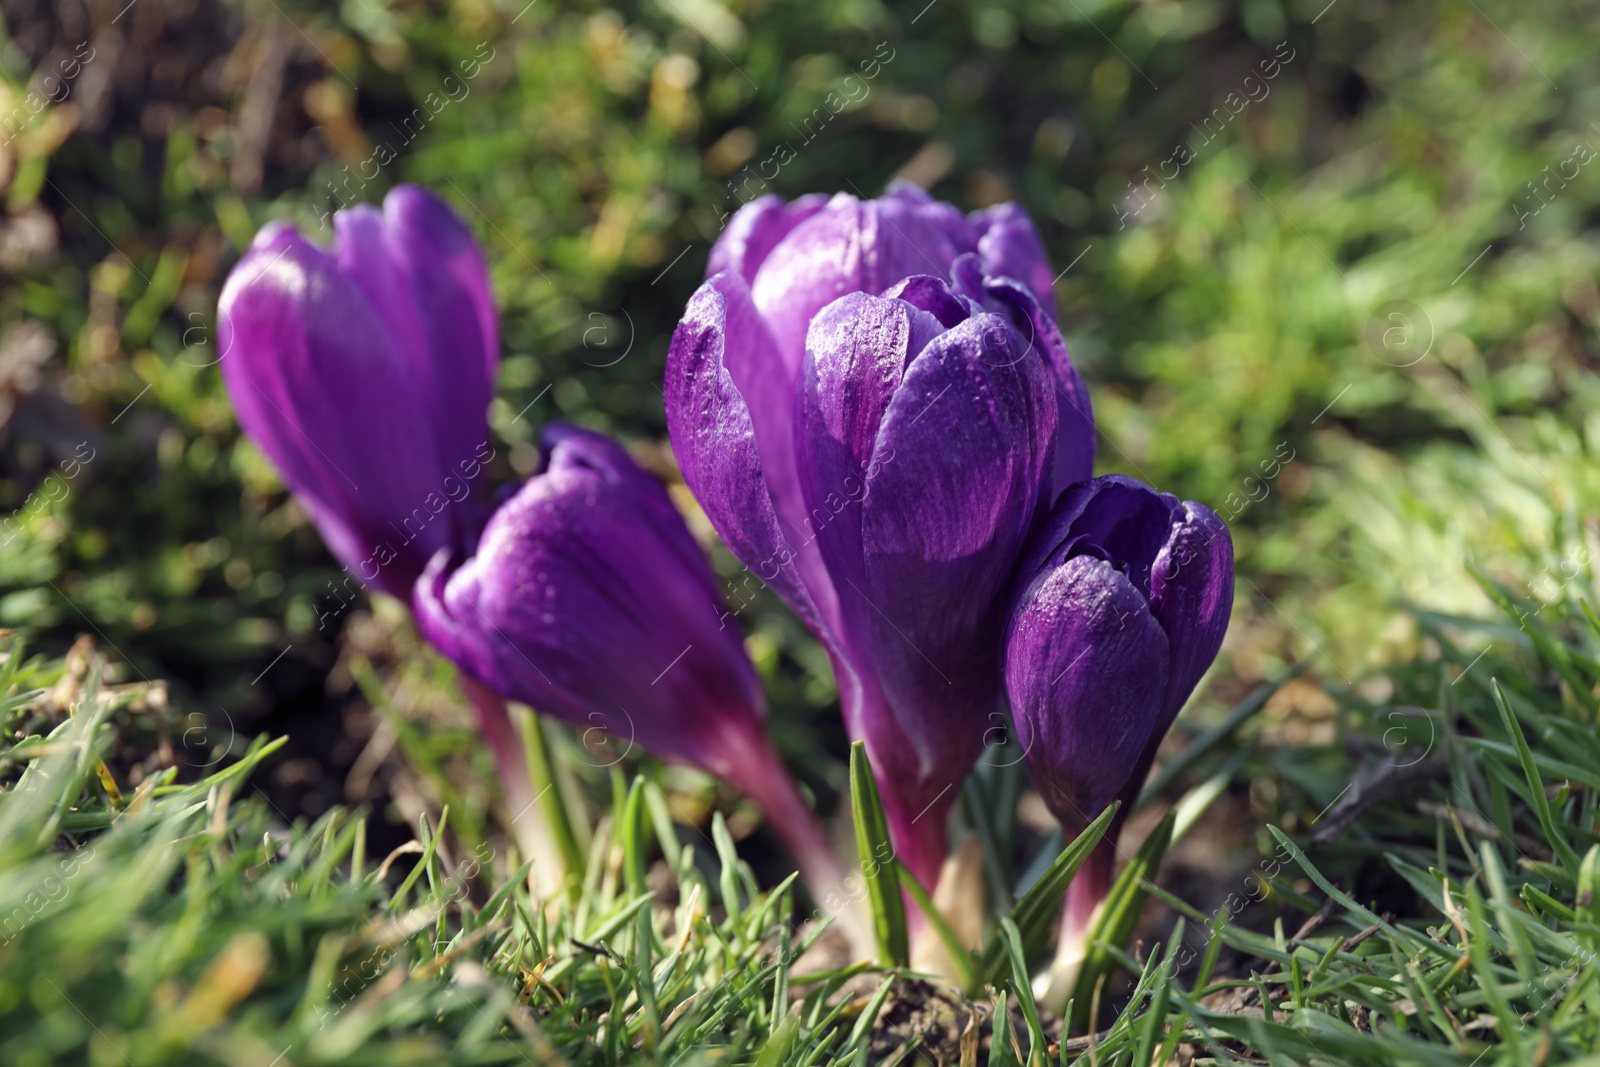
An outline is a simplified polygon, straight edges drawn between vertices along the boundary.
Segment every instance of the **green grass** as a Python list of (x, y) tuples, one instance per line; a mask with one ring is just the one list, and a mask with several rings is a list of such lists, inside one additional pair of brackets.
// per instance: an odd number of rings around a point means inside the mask
[[(866, 1034), (847, 1035), (859, 1012), (827, 1003), (845, 976), (790, 978), (789, 964), (824, 928), (802, 935), (789, 925), (790, 889), (760, 890), (729, 848), (673, 844), (670, 878), (679, 902), (663, 906), (641, 883), (649, 827), (601, 821), (579, 904), (538, 909), (527, 898), (526, 867), (491, 844), (463, 853), (456, 837), (424, 822), (414, 846), (384, 857), (367, 855), (365, 818), (338, 810), (309, 825), (286, 826), (249, 780), (275, 745), (259, 742), (227, 769), (188, 784), (157, 774), (126, 795), (107, 792), (100, 772), (128, 702), (102, 687), (95, 662), (68, 717), (5, 748), (0, 761), (11, 777), (0, 808), (0, 974), (0, 1060), (19, 1065), (122, 1061), (151, 1064), (284, 1062), (301, 1064), (518, 1063), (672, 1057), (714, 1042), (732, 1056), (771, 1056), (783, 1044), (831, 1042), (830, 1062), (848, 1062)], [(60, 668), (20, 661), (20, 644), (6, 644), (6, 732), (28, 722)]]
[[(527, 897), (526, 868), (492, 829), (469, 852), (448, 808), (388, 858), (367, 854), (365, 817), (342, 810), (289, 826), (250, 783), (275, 745), (261, 739), (225, 768), (187, 783), (171, 770), (119, 785), (112, 755), (155, 709), (134, 710), (146, 688), (104, 685), (103, 663), (27, 661), (15, 636), (4, 643), (0, 765), (0, 1056), (6, 1063), (273, 1063), (321, 1064), (685, 1062), (839, 1065), (945, 1035), (874, 1023), (905, 987), (868, 962), (819, 974), (793, 965), (825, 931), (796, 900), (793, 879), (763, 890), (716, 814), (708, 837), (672, 823), (651, 776), (614, 784), (621, 802), (597, 822), (579, 894), (538, 907)], [(1272, 826), (1241, 890), (1251, 903), (1207, 914), (1153, 880), (1136, 883), (1180, 919), (1158, 942), (1103, 947), (1138, 979), (1126, 992), (1113, 979), (1095, 989), (1095, 1030), (1067, 1040), (1034, 1005), (1029, 977), (1043, 956), (1028, 934), (1065, 882), (1043, 877), (994, 930), (971, 1001), (1020, 1006), (987, 1063), (1077, 1061), (1141, 1065), (1184, 1044), (1204, 1062), (1507, 1064), (1576, 1062), (1600, 1046), (1600, 904), (1600, 743), (1594, 728), (1600, 689), (1600, 622), (1592, 589), (1575, 587), (1483, 656), (1448, 639), (1444, 620), (1422, 621), (1436, 643), (1431, 654), (1386, 669), (1390, 701), (1345, 698), (1350, 727), (1333, 745), (1300, 747), (1292, 764), (1261, 754), (1258, 715), (1236, 715), (1232, 734), (1199, 739), (1181, 777), (1200, 777), (1215, 763), (1240, 781), (1273, 767), (1295, 796), (1279, 813), (1303, 827), (1293, 835)], [(1350, 886), (1385, 881), (1381, 908)], [(1531, 606), (1490, 585), (1513, 619)], [(1092, 842), (1091, 836), (1062, 856), (1067, 871)], [(1180, 804), (1178, 836), (1198, 824)]]

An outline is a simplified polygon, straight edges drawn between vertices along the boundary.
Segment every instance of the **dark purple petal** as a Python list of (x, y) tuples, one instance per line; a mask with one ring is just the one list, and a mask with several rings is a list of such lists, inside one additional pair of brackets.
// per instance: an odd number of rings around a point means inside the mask
[(928, 275), (914, 275), (891, 286), (881, 294), (886, 298), (901, 300), (932, 315), (947, 330), (968, 318), (975, 312), (972, 303), (953, 292), (949, 284), (938, 278)]
[(852, 647), (851, 658), (860, 662), (870, 646), (861, 598), (849, 592), (850, 586), (864, 587), (868, 581), (863, 553), (861, 504), (866, 495), (882, 424), (909, 361), (944, 330), (933, 316), (905, 302), (853, 292), (829, 305), (812, 320), (801, 384), (800, 417), (796, 446), (801, 494), (806, 508), (801, 543), (815, 541), (831, 582), (843, 605), (854, 606), (840, 617), (841, 641)]
[(279, 468), (288, 487), (303, 499), (332, 551), (359, 579), (403, 598), (434, 552), (456, 540), (456, 519), (423, 400), (400, 342), (366, 295), (321, 251), (284, 226), (265, 228), (229, 278), (219, 304), (221, 371), (242, 428)]
[(731, 270), (750, 283), (772, 249), (798, 225), (822, 209), (829, 199), (823, 194), (808, 194), (789, 204), (770, 193), (744, 205), (732, 216), (722, 234), (713, 245), (706, 272), (707, 279), (725, 270)]
[(442, 652), (492, 690), (574, 723), (599, 727), (662, 755), (724, 773), (727, 760), (722, 733), (742, 746), (764, 711), (763, 689), (744, 651), (740, 634), (721, 604), (709, 567), (659, 484), (637, 468), (621, 449), (596, 433), (557, 426), (541, 435), (549, 465), (497, 511), (485, 529), (476, 554), (451, 571), (446, 552), (435, 558), (413, 596), (420, 629)]
[(546, 468), (503, 504), (488, 524), (476, 554), (464, 561), (441, 549), (414, 590), (413, 604), (422, 633), (465, 672), (467, 690), (495, 733), (504, 773), (517, 773), (521, 760), (503, 758), (511, 740), (501, 701), (486, 695), (489, 690), (575, 723), (590, 743), (592, 729), (616, 735), (618, 758), (637, 747), (716, 773), (755, 799), (791, 850), (819, 899), (841, 890), (844, 873), (763, 730), (764, 694), (739, 633), (717, 592), (714, 575), (662, 487), (608, 438), (573, 426), (551, 426), (540, 435)]
[(1092, 477), (1097, 444), (1094, 418), (1088, 390), (1071, 359), (1058, 326), (1026, 286), (1014, 279), (994, 276), (978, 255), (959, 257), (952, 268), (956, 291), (991, 311), (1006, 315), (1028, 342), (1029, 351), (1039, 353), (1052, 371), (1056, 388), (1060, 428), (1054, 483), (1055, 494), (1075, 483)]
[(1147, 666), (1161, 680), (1149, 709), (1141, 714), (1140, 741), (1119, 746), (1103, 766), (1056, 745), (1030, 754), (1030, 768), (1041, 790), (1078, 791), (1094, 803), (1080, 805), (1089, 817), (1116, 795), (1130, 802), (1142, 784), (1167, 729), (1218, 651), (1226, 628), (1232, 595), (1231, 542), (1225, 525), (1209, 509), (1154, 490), (1126, 476), (1105, 476), (1074, 485), (1063, 495), (1037, 533), (1019, 571), (1022, 586), (1008, 639), (1007, 682), (1020, 733), (1048, 720), (1061, 732), (1085, 729), (1080, 696), (1051, 705), (1037, 696), (1038, 679), (1027, 670), (1050, 641), (1055, 656), (1070, 656), (1090, 673), (1112, 671), (1127, 650), (1113, 651), (1104, 636), (1084, 635), (1072, 614), (1070, 598), (1057, 596), (1058, 611), (1040, 613), (1041, 592), (1068, 574), (1094, 574), (1118, 591), (1120, 621), (1143, 632), (1153, 627), (1161, 633), (1159, 672)]
[(970, 234), (951, 230), (949, 216), (954, 209), (905, 194), (864, 202), (842, 193), (776, 244), (750, 283), (754, 302), (769, 323), (789, 365), (798, 368), (809, 323), (818, 311), (839, 297), (852, 292), (879, 293), (912, 274), (926, 274), (947, 279), (950, 265), (958, 255), (976, 249)]
[[(747, 288), (735, 273), (723, 273), (702, 285), (691, 300), (671, 342), (667, 361), (665, 403), (670, 440), (686, 482), (729, 549), (762, 581), (772, 586), (820, 638), (827, 640), (835, 613), (832, 589), (816, 549), (803, 534), (804, 504), (795, 483), (792, 392), (769, 331), (751, 304)], [(790, 497), (781, 511), (773, 486)]]
[(1054, 293), (1054, 281), (1047, 254), (1038, 231), (1025, 211), (1016, 203), (1005, 203), (971, 213), (968, 219), (977, 236), (977, 250), (990, 274), (1013, 278), (1027, 287), (1048, 316), (1054, 321), (1057, 309)]
[(1172, 495), (1159, 493), (1130, 476), (1108, 475), (1074, 484), (1063, 494), (1031, 540), (1018, 573), (1026, 577), (1082, 554), (1092, 554), (1110, 561), (1132, 580), (1143, 595), (1149, 596), (1152, 570), (1168, 539), (1178, 501)]
[(1169, 650), (1166, 635), (1149, 612), (1143, 594), (1106, 560), (1080, 555), (1040, 575), (1025, 589), (1011, 623), (1004, 673), (1017, 734), (1037, 790), (1071, 836), (1125, 790), (1141, 754), (1159, 727), (1167, 687)]
[(1152, 612), (1170, 637), (1172, 665), (1163, 721), (1170, 725), (1216, 656), (1228, 627), (1233, 597), (1233, 550), (1229, 528), (1209, 507), (1188, 500), (1175, 509), (1169, 538), (1157, 557), (1152, 570), (1150, 598)]
[(1021, 358), (1025, 343), (1000, 316), (978, 315), (931, 341), (911, 360), (885, 414), (872, 457), (862, 513), (862, 542), (867, 581), (858, 588), (840, 588), (853, 616), (867, 620), (872, 660), (890, 709), (916, 750), (922, 778), (959, 779), (981, 747), (986, 715), (996, 707), (1000, 686), (998, 661), (1005, 584), (1034, 519), (1048, 502), (1043, 498), (1055, 444), (1055, 413), (1048, 373), (1040, 361)]

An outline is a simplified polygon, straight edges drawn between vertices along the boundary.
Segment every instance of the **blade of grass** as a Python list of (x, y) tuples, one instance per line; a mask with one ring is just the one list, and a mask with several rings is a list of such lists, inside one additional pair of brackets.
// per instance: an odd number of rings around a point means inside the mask
[[(1153, 983), (1149, 1008), (1144, 1013), (1133, 1064), (1167, 1063), (1167, 1056), (1156, 1057), (1155, 1052), (1159, 1044), (1163, 1053), (1167, 1052), (1162, 1036), (1165, 1027), (1170, 986), (1176, 980), (1177, 956), (1183, 942), (1185, 923), (1181, 917), (1177, 922), (1169, 939), (1162, 962), (1163, 974)], [(1181, 1018), (1174, 1027), (1175, 1032), (1182, 1030)]]
[(1553, 817), (1543, 782), (1520, 724), (1510, 708), (1498, 680), (1491, 680), (1491, 690), (1503, 724), (1512, 739), (1531, 793), (1530, 799), (1547, 840), (1563, 864), (1570, 871), (1576, 873), (1581, 861), (1558, 827)]
[(523, 743), (524, 753), (532, 788), (553, 835), (567, 873), (567, 884), (571, 890), (581, 882), (585, 859), (561, 785), (556, 775), (542, 721), (531, 708), (518, 705), (511, 709)]
[(880, 964), (885, 967), (902, 967), (907, 965), (909, 957), (907, 928), (898, 876), (898, 864), (886, 860), (894, 855), (884, 812), (863, 742), (857, 741), (851, 747), (849, 774), (856, 841), (873, 920)]
[(1033, 995), (1031, 978), (1024, 955), (1021, 933), (1011, 917), (1003, 917), (1000, 922), (999, 937), (1003, 945), (1011, 971), (1011, 985), (1017, 997), (1029, 1029), (1030, 1043), (1028, 1062), (1029, 1067), (1045, 1064), (1046, 1051), (1048, 1046)]
[(1154, 875), (1171, 843), (1178, 810), (1172, 808), (1163, 818), (1113, 884), (1087, 938), (1087, 950), (1074, 984), (1073, 994), (1075, 1018), (1071, 1019), (1073, 1030), (1087, 1033), (1093, 1022), (1089, 1017), (1094, 991), (1101, 978), (1110, 973), (1117, 965), (1107, 947), (1120, 949), (1127, 941), (1148, 894), (1142, 883)]
[[(1019, 900), (1011, 916), (1022, 936), (1026, 958), (1034, 959), (1046, 940), (1050, 926), (1060, 909), (1061, 901), (1070, 882), (1095, 847), (1116, 815), (1121, 802), (1113, 802), (1069, 845), (1063, 850), (1034, 884)], [(988, 980), (995, 980), (1004, 964), (1004, 947), (997, 934), (984, 952), (982, 972)]]
[(855, 1051), (854, 1062), (865, 1066), (870, 1048), (870, 1041), (866, 1040), (897, 979), (891, 975), (882, 982), (852, 1028), (845, 1049)]

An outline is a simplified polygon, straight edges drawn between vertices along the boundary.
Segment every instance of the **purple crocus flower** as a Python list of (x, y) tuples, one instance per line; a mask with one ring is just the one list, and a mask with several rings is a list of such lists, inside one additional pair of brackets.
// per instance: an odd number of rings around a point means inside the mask
[(497, 509), (471, 557), (440, 551), (416, 586), (412, 603), (422, 634), (473, 679), (497, 693), (584, 727), (599, 728), (664, 758), (703, 768), (756, 799), (793, 851), (814, 890), (839, 885), (843, 873), (764, 732), (765, 695), (736, 627), (729, 625), (711, 569), (660, 483), (639, 468), (618, 445), (590, 430), (556, 425), (540, 434), (545, 468)]
[(735, 213), (711, 252), (707, 278), (726, 270), (739, 275), (749, 286), (755, 306), (769, 324), (791, 376), (797, 374), (810, 322), (818, 311), (838, 297), (857, 291), (876, 295), (911, 275), (930, 275), (949, 280), (953, 263), (963, 254), (977, 254), (986, 275), (1011, 277), (1024, 285), (1052, 320), (1055, 313), (1052, 276), (1042, 240), (1027, 213), (1015, 204), (1005, 204), (964, 215), (909, 182), (897, 181), (877, 200), (861, 200), (844, 192), (829, 198), (814, 193), (787, 204), (772, 194), (752, 201)]
[(366, 204), (334, 213), (334, 247), (320, 250), (284, 221), (264, 226), (226, 282), (219, 305), (220, 369), (242, 429), (268, 456), (309, 512), (330, 550), (360, 582), (407, 600), (412, 584), (438, 549), (468, 544), (481, 526), (481, 511), (470, 498), (485, 461), (493, 455), (486, 419), (498, 358), (498, 326), (482, 256), (470, 233), (445, 203), (420, 187), (399, 186), (386, 197), (382, 213)]
[[(1113, 475), (1082, 482), (1067, 490), (1035, 537), (1018, 572), (1020, 591), (1011, 619), (1005, 653), (1005, 677), (1016, 730), (1034, 785), (1071, 840), (1114, 799), (1122, 798), (1124, 815), (1141, 787), (1163, 736), (1218, 652), (1227, 627), (1233, 594), (1233, 551), (1228, 527), (1207, 507), (1158, 492), (1130, 478)], [(1113, 826), (1069, 887), (1058, 963), (1066, 967), (1079, 952), (1094, 910), (1109, 889), (1117, 826)]]
[[(1058, 445), (1059, 393), (1083, 389), (1053, 326), (1025, 285), (986, 278), (977, 257), (955, 271), (978, 287), (966, 296), (937, 276), (890, 277), (891, 269), (915, 270), (914, 256), (888, 235), (909, 226), (953, 253), (939, 271), (961, 258), (951, 233), (970, 224), (945, 206), (902, 190), (865, 206), (847, 197), (796, 205), (791, 214), (808, 215), (774, 243), (773, 234), (793, 221), (777, 203), (751, 205), (754, 220), (733, 230), (717, 254), (726, 265), (691, 300), (668, 353), (666, 398), (668, 427), (683, 476), (730, 549), (801, 616), (832, 655), (848, 730), (868, 745), (900, 859), (929, 887), (936, 883), (944, 850), (945, 814), (976, 757), (1000, 695), (999, 653), (1007, 579), (1031, 529), (1055, 496), (1059, 451), (1068, 450), (1086, 478), (1094, 449), (1088, 422), (1073, 422), (1071, 445)], [(882, 296), (850, 288), (883, 284)], [(751, 251), (773, 246), (758, 266)], [(792, 375), (789, 347), (800, 347)], [(838, 268), (853, 256), (855, 274)]]

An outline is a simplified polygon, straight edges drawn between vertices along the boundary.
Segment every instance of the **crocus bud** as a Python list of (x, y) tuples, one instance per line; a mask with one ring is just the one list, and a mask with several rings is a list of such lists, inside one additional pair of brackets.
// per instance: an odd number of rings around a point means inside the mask
[(334, 247), (324, 252), (284, 222), (265, 226), (227, 280), (219, 305), (220, 370), (243, 431), (265, 452), (310, 514), (330, 550), (357, 579), (404, 599), (434, 552), (470, 543), (482, 521), (471, 492), (491, 454), (486, 418), (498, 357), (498, 328), (483, 259), (470, 233), (442, 200), (415, 186), (399, 186), (386, 197), (383, 211), (364, 205), (334, 213)]
[[(867, 743), (900, 859), (930, 887), (938, 878), (947, 809), (979, 751), (1000, 697), (999, 654), (1007, 581), (1030, 531), (1052, 499), (1057, 447), (1059, 377), (1071, 362), (1020, 334), (1011, 315), (990, 313), (930, 275), (905, 279), (878, 296), (852, 292), (823, 307), (810, 321), (797, 389), (781, 379), (776, 332), (741, 275), (727, 270), (704, 285), (691, 301), (669, 352), (666, 395), (669, 431), (686, 480), (729, 547), (803, 618), (832, 655), (848, 730)], [(826, 212), (795, 228), (790, 240)]]
[[(1162, 738), (1220, 648), (1233, 600), (1233, 552), (1228, 528), (1208, 507), (1158, 492), (1126, 476), (1105, 476), (1074, 485), (1061, 499), (1034, 538), (1018, 573), (1020, 589), (1006, 638), (1005, 675), (1016, 731), (1035, 787), (1071, 839), (1115, 799), (1122, 798), (1124, 815), (1140, 789)], [(1117, 826), (1113, 826), (1069, 887), (1057, 973), (1073, 964), (1094, 910), (1109, 887)]]
[(1052, 278), (1043, 244), (1027, 213), (1012, 203), (965, 215), (908, 182), (894, 182), (883, 197), (865, 201), (841, 192), (825, 202), (815, 194), (786, 205), (775, 196), (763, 196), (737, 211), (712, 250), (707, 277), (728, 269), (739, 275), (750, 288), (755, 306), (772, 329), (780, 355), (792, 377), (797, 375), (810, 322), (817, 312), (840, 296), (857, 291), (876, 295), (911, 275), (930, 275), (949, 280), (952, 263), (962, 254), (977, 254), (988, 274), (1012, 277), (1024, 285), (1052, 318), (1055, 310)]
[(755, 798), (790, 845), (812, 885), (837, 883), (836, 862), (766, 736), (764, 691), (716, 587), (709, 565), (661, 485), (636, 465), (619, 446), (593, 431), (556, 425), (540, 434), (545, 468), (497, 509), (470, 558), (441, 550), (416, 586), (413, 603), (421, 633), (466, 673), (491, 691), (582, 727), (599, 728), (666, 759), (701, 767)]

